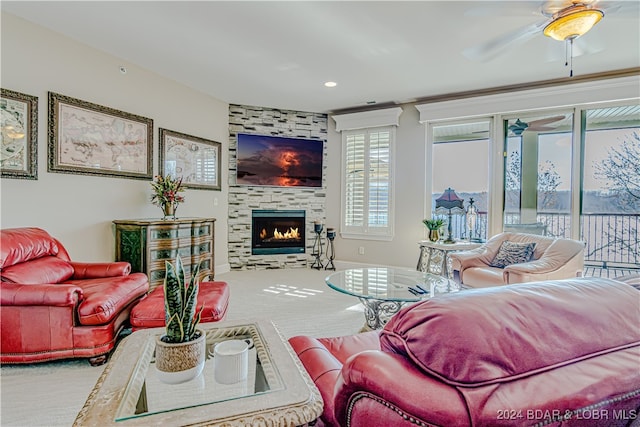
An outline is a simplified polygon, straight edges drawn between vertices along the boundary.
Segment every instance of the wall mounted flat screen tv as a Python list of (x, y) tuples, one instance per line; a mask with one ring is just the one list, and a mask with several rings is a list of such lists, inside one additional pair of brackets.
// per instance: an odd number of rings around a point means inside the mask
[(237, 138), (237, 154), (236, 183), (242, 185), (253, 185), (298, 187), (322, 187), (323, 140), (318, 140), (238, 133)]

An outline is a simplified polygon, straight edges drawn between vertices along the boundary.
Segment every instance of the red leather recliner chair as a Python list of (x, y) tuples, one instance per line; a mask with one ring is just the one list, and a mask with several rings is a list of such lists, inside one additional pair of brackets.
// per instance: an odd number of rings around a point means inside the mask
[(442, 295), (404, 308), (389, 321), (383, 330), (336, 338), (291, 337), (289, 341), (322, 394), (325, 406), (318, 425), (333, 426), (399, 427), (432, 426), (475, 426), (636, 427), (640, 422), (640, 291), (629, 285), (615, 280), (579, 278), (472, 290)]
[(149, 289), (148, 279), (144, 273), (130, 273), (131, 267), (127, 262), (81, 263), (72, 261), (62, 244), (40, 228), (15, 228), (0, 230), (0, 322), (1, 336), (0, 363), (7, 364), (27, 363), (69, 358), (88, 358), (93, 365), (103, 363), (115, 344), (118, 333), (128, 320), (130, 309)]

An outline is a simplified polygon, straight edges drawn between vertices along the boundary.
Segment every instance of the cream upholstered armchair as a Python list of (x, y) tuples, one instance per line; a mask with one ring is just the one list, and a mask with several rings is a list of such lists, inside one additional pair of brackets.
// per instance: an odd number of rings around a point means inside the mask
[(522, 233), (504, 232), (491, 238), (482, 246), (474, 250), (450, 253), (454, 278), (464, 285), (470, 287), (485, 287), (554, 279), (563, 279), (581, 276), (584, 265), (584, 252), (585, 244), (580, 241)]

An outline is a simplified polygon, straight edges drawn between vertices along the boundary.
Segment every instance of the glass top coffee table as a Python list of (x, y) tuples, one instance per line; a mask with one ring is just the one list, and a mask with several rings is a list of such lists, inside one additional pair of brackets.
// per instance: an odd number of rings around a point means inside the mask
[(359, 298), (365, 309), (365, 325), (362, 330), (372, 330), (382, 328), (392, 316), (408, 303), (414, 303), (438, 294), (460, 291), (459, 286), (453, 281), (441, 276), (414, 270), (385, 267), (366, 267), (360, 268), (348, 269), (331, 274), (325, 278), (326, 283), (334, 290)]
[[(137, 331), (125, 338), (117, 347), (75, 421), (74, 426), (89, 426), (208, 425), (238, 426), (255, 425), (285, 426), (306, 424), (315, 420), (322, 413), (323, 405), (319, 392), (284, 338), (271, 322), (263, 320), (247, 320), (238, 322), (221, 322), (200, 324), (199, 329), (205, 330), (208, 354), (203, 372), (196, 378), (181, 384), (167, 384), (159, 381), (155, 366), (155, 337), (164, 333), (164, 327)], [(215, 380), (213, 372), (213, 346), (228, 339), (252, 339), (253, 347), (249, 353), (249, 365), (247, 379), (234, 384), (220, 384)]]

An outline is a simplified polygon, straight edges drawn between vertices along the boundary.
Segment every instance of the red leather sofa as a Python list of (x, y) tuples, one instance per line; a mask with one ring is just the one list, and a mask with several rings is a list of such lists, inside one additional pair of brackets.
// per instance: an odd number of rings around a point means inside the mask
[(577, 278), (471, 290), (442, 295), (404, 308), (389, 321), (383, 330), (335, 338), (292, 337), (289, 341), (322, 394), (325, 406), (318, 425), (337, 426), (492, 426), (593, 426), (636, 426), (640, 421), (640, 291), (627, 284), (609, 279)]
[(113, 349), (118, 334), (128, 319), (131, 308), (149, 289), (148, 279), (144, 273), (130, 273), (131, 265), (125, 262), (83, 263), (72, 261), (62, 244), (43, 230), (38, 228), (0, 229), (0, 329), (1, 334), (0, 363), (7, 364), (27, 363), (69, 358), (88, 358), (93, 365), (106, 362), (106, 355)]

